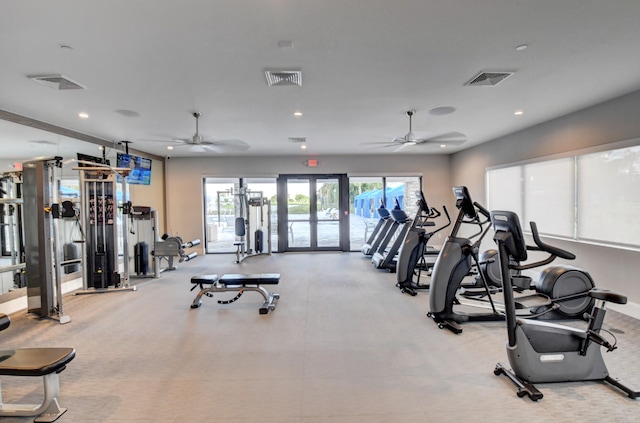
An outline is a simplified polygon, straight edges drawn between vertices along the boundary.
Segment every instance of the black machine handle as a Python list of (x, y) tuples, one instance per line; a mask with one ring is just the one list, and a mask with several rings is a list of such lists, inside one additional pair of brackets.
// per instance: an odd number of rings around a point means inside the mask
[(543, 243), (539, 236), (536, 223), (531, 220), (530, 225), (533, 239), (537, 247), (541, 250), (549, 253), (555, 256), (565, 259), (572, 260), (576, 258), (574, 254), (565, 250)]
[[(444, 205), (442, 207), (446, 217), (447, 217), (448, 223), (433, 231), (428, 234), (429, 238), (435, 234), (436, 233), (446, 228), (451, 225), (451, 219), (447, 209)], [(439, 217), (442, 214), (435, 209), (431, 209), (437, 212)]]
[(443, 210), (448, 220), (449, 224), (451, 223), (451, 219), (447, 209), (445, 205), (443, 205)]
[(483, 206), (476, 202), (473, 202), (474, 206), (478, 209), (478, 211), (482, 214), (487, 218), (490, 219), (490, 212), (485, 208)]

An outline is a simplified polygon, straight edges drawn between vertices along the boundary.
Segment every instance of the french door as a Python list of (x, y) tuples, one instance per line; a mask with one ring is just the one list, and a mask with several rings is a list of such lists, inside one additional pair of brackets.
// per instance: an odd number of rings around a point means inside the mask
[(348, 192), (346, 192), (346, 175), (281, 175), (278, 182), (279, 251), (342, 251), (348, 244)]

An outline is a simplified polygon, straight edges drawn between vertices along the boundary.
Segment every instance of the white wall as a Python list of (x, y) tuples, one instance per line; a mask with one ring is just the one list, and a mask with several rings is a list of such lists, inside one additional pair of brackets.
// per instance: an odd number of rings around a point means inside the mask
[[(571, 151), (590, 148), (640, 137), (640, 120), (637, 113), (640, 102), (640, 91), (638, 91), (565, 116), (495, 140), (456, 154), (451, 157), (451, 180), (453, 184), (467, 185), (477, 200), (485, 201), (485, 170), (489, 167), (544, 157)], [(618, 290), (626, 294), (631, 302), (640, 303), (640, 252), (567, 241), (548, 240), (551, 245), (555, 244), (576, 254), (577, 258), (571, 264), (584, 269), (590, 273), (598, 287)]]
[[(366, 155), (362, 156), (335, 156), (319, 157), (319, 166), (315, 168), (306, 167), (304, 163), (309, 158), (300, 156), (282, 157), (232, 157), (210, 158), (172, 158), (166, 161), (167, 232), (173, 235), (182, 237), (185, 241), (196, 238), (204, 239), (203, 190), (202, 177), (275, 177), (279, 174), (345, 174), (386, 176), (401, 175), (423, 175), (423, 190), (430, 206), (440, 208), (444, 204), (453, 204), (453, 196), (449, 179), (449, 156), (441, 155)], [(442, 243), (435, 238), (434, 243)]]

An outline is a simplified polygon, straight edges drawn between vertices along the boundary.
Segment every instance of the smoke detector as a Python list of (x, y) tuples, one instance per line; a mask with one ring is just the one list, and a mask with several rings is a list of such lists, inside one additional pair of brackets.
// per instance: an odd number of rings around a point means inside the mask
[(28, 75), (27, 77), (43, 85), (59, 90), (65, 90), (86, 89), (86, 87), (62, 75), (58, 74), (51, 75)]
[(301, 70), (297, 69), (265, 69), (265, 75), (269, 86), (288, 86), (292, 85), (297, 86), (302, 86), (302, 79)]
[(510, 71), (496, 71), (494, 72), (482, 71), (467, 82), (463, 85), (470, 86), (495, 86), (516, 72)]

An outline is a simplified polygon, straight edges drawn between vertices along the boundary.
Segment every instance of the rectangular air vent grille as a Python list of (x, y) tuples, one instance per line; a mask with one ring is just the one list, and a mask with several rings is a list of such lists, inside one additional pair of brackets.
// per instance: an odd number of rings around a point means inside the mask
[(301, 70), (287, 70), (265, 69), (265, 75), (269, 86), (302, 86), (302, 81)]
[(65, 90), (86, 89), (86, 87), (62, 75), (29, 75), (28, 77), (36, 82), (58, 90)]
[(289, 142), (294, 143), (306, 143), (306, 138), (304, 137), (290, 137), (289, 140)]
[(483, 71), (476, 75), (469, 81), (463, 85), (470, 86), (495, 86), (516, 72), (509, 71), (487, 72)]

